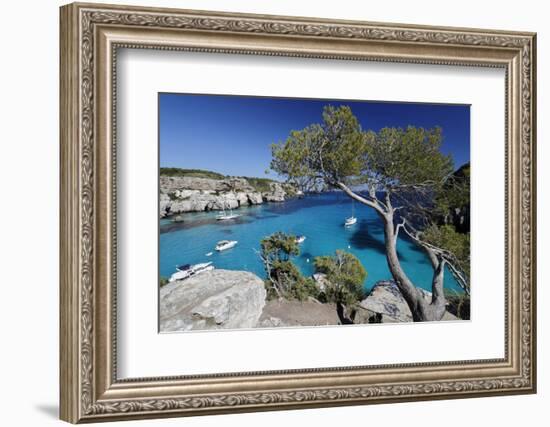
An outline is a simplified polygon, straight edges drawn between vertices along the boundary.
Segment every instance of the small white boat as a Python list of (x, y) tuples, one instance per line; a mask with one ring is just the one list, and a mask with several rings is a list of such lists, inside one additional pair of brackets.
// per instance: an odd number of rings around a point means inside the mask
[(353, 217), (346, 218), (344, 226), (350, 226), (355, 224), (357, 222), (357, 218), (352, 216)]
[(230, 249), (234, 247), (238, 242), (239, 241), (235, 241), (223, 240), (218, 242), (215, 248), (216, 251), (222, 251)]
[(347, 227), (350, 226), (354, 225), (357, 221), (357, 219), (354, 215), (354, 200), (352, 200), (352, 213), (351, 217), (346, 218), (344, 225)]
[(214, 269), (211, 261), (206, 263), (202, 263), (193, 265), (187, 264), (176, 267), (176, 272), (171, 275), (169, 282), (172, 282), (178, 280), (183, 280), (195, 275), (206, 271), (210, 271)]
[(213, 252), (209, 252), (205, 254), (207, 255), (205, 256), (209, 257), (213, 255)]
[(298, 236), (297, 236), (295, 240), (296, 243), (300, 244), (304, 242), (306, 238), (306, 236), (302, 235)]
[(225, 220), (229, 220), (234, 219), (240, 216), (239, 214), (234, 214), (230, 208), (230, 210), (229, 214), (225, 213), (225, 208), (222, 213), (217, 215), (215, 219), (221, 221)]

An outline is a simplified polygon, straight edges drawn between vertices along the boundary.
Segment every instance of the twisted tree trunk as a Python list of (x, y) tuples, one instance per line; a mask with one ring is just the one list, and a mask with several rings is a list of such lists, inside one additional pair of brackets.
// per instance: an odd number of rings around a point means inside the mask
[(393, 214), (383, 215), (385, 240), (386, 257), (389, 269), (400, 291), (408, 305), (411, 311), (414, 321), (436, 321), (441, 320), (445, 312), (446, 306), (446, 302), (443, 291), (444, 261), (437, 257), (432, 253), (428, 254), (434, 268), (434, 272), (432, 282), (432, 300), (428, 303), (424, 297), (422, 292), (412, 283), (401, 267), (397, 252), (397, 233), (393, 221)]
[(414, 321), (440, 321), (446, 311), (446, 302), (443, 290), (443, 282), (445, 261), (429, 248), (423, 246), (432, 264), (434, 271), (432, 281), (432, 298), (431, 302), (426, 301), (421, 291), (410, 280), (402, 268), (397, 253), (397, 239), (400, 227), (394, 225), (395, 212), (388, 194), (384, 203), (380, 202), (372, 192), (369, 198), (362, 197), (354, 192), (342, 182), (337, 186), (353, 199), (374, 209), (384, 223), (385, 249), (388, 266), (394, 280), (410, 309)]

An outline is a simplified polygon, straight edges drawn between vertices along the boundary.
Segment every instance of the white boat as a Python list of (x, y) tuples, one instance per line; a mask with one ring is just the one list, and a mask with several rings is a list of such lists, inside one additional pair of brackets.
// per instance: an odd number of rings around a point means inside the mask
[(222, 221), (225, 220), (229, 220), (234, 219), (240, 216), (239, 214), (234, 214), (231, 208), (229, 214), (226, 213), (225, 209), (223, 209), (223, 213), (219, 214), (216, 216), (216, 220)]
[(223, 240), (218, 242), (215, 248), (216, 251), (222, 251), (230, 249), (234, 247), (238, 242), (239, 241), (235, 241)]
[(193, 265), (187, 264), (176, 267), (176, 272), (171, 275), (169, 282), (172, 282), (178, 280), (183, 280), (195, 275), (206, 271), (210, 271), (214, 269), (211, 261), (206, 263), (202, 263)]
[(306, 238), (306, 236), (302, 235), (296, 237), (295, 242), (299, 244), (304, 242)]
[(218, 215), (216, 218), (216, 219), (221, 221), (222, 220), (229, 220), (234, 219), (240, 216), (239, 214), (231, 214), (227, 215)]
[(352, 216), (353, 217), (346, 218), (344, 226), (350, 226), (355, 224), (357, 222), (357, 218)]
[(357, 219), (354, 215), (354, 201), (352, 198), (352, 213), (351, 217), (346, 218), (344, 225), (347, 227), (350, 226), (354, 225), (357, 221)]
[(205, 256), (209, 257), (213, 255), (213, 252), (209, 252), (205, 254), (207, 255)]

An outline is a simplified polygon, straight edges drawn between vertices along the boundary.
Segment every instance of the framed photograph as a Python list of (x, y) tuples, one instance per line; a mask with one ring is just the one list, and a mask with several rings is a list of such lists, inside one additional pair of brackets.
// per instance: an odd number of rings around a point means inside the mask
[(536, 392), (536, 331), (535, 34), (529, 33), (87, 4), (73, 4), (61, 7), (61, 220), (60, 347), (61, 418), (71, 423), (528, 393)]

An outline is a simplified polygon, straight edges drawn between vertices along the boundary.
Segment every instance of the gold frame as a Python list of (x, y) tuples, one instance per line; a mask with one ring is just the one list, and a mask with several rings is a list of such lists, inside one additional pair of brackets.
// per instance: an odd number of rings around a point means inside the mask
[[(529, 393), (536, 391), (535, 278), (536, 267), (535, 78), (536, 35), (531, 33), (315, 19), (91, 4), (73, 4), (61, 7), (61, 28), (60, 133), (61, 137), (60, 348), (61, 419), (74, 423), (84, 422), (298, 408)], [(506, 326), (504, 359), (451, 362), (225, 374), (186, 377), (116, 380), (116, 307), (115, 152), (116, 52), (119, 47), (160, 49), (416, 63), (501, 67), (506, 70), (506, 219), (505, 223), (506, 247)]]

